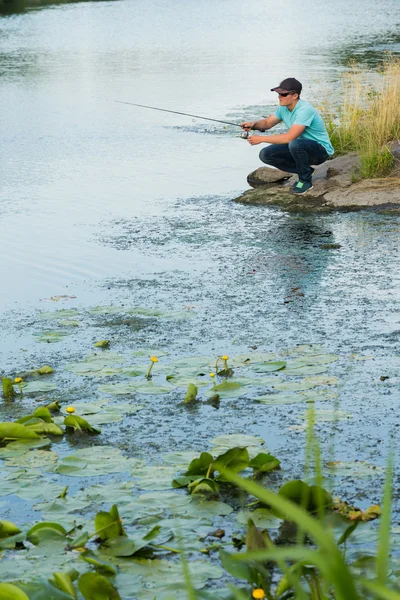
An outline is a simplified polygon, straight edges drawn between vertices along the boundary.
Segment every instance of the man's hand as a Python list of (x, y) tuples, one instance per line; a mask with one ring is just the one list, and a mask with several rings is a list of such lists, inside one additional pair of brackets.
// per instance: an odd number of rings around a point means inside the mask
[(239, 125), (244, 129), (248, 131), (253, 128), (256, 121), (251, 121), (247, 122), (244, 122)]
[(261, 136), (251, 135), (253, 136), (249, 136), (247, 140), (252, 146), (255, 145), (259, 144), (265, 141), (264, 137), (262, 136)]

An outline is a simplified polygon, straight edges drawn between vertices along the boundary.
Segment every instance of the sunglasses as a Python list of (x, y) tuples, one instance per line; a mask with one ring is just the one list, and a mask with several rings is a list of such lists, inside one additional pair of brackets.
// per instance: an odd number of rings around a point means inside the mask
[(279, 93), (277, 94), (281, 97), (287, 97), (288, 95), (292, 95), (293, 93), (297, 93), (295, 92), (287, 92), (283, 93)]

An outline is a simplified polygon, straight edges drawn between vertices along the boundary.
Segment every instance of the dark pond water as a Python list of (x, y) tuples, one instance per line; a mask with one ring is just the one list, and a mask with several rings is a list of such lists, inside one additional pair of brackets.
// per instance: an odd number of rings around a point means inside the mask
[[(258, 166), (258, 151), (236, 136), (236, 129), (110, 102), (115, 98), (237, 122), (270, 113), (276, 100), (269, 89), (286, 76), (296, 76), (304, 83), (304, 96), (316, 102), (337, 90), (339, 77), (349, 59), (355, 57), (372, 70), (387, 50), (399, 53), (400, 5), (397, 0), (382, 0), (377, 11), (373, 0), (283, 1), (168, 2), (128, 0), (46, 5), (6, 4), (0, 19), (0, 228), (0, 305), (1, 311), (0, 370), (11, 375), (46, 362), (59, 368), (58, 393), (64, 401), (95, 400), (102, 396), (97, 383), (80, 383), (62, 370), (68, 362), (86, 357), (96, 339), (110, 338), (116, 351), (152, 348), (168, 351), (171, 357), (232, 355), (255, 350), (283, 353), (299, 344), (314, 344), (317, 352), (337, 353), (339, 360), (328, 368), (330, 375), (339, 377), (337, 402), (348, 417), (334, 425), (324, 420), (318, 429), (324, 452), (341, 460), (363, 460), (385, 465), (389, 440), (398, 441), (400, 387), (399, 246), (400, 217), (377, 212), (341, 213), (321, 216), (286, 214), (270, 208), (243, 206), (230, 202), (247, 188), (246, 174)], [(245, 398), (226, 402), (219, 411), (205, 405), (192, 412), (178, 410), (161, 396), (153, 399), (137, 417), (105, 427), (101, 443), (111, 442), (138, 457), (154, 458), (173, 449), (204, 451), (215, 435), (241, 432), (261, 436), (286, 465), (285, 475), (302, 476), (304, 404), (267, 406), (251, 403)], [(44, 329), (39, 312), (76, 308), (80, 327), (56, 344), (37, 343)], [(338, 480), (336, 492), (353, 496), (364, 506), (379, 502), (383, 473), (377, 478)], [(132, 320), (123, 315), (123, 309), (132, 305), (179, 313), (179, 318)], [(32, 505), (5, 504), (8, 517), (25, 523)], [(1, 409), (4, 418), (25, 414), (35, 401), (28, 397), (22, 406)], [(89, 313), (92, 306), (120, 306), (120, 313)], [(61, 456), (71, 449), (66, 442), (58, 445)], [(49, 298), (66, 295), (75, 297), (57, 302)], [(334, 251), (321, 246), (333, 243), (342, 246)], [(61, 325), (46, 327), (60, 332)]]

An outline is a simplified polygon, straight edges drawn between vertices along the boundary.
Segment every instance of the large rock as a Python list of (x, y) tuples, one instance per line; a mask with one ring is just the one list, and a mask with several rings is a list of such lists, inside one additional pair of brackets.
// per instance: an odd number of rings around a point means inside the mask
[[(313, 177), (313, 189), (301, 196), (291, 194), (291, 187), (295, 179), (283, 180), (289, 175), (268, 167), (261, 167), (249, 175), (250, 180), (264, 181), (254, 189), (247, 191), (234, 201), (253, 204), (277, 205), (286, 210), (293, 210), (328, 211), (342, 209), (355, 210), (368, 207), (380, 207), (400, 211), (400, 173), (399, 162), (400, 148), (399, 143), (393, 143), (392, 150), (395, 158), (395, 162), (392, 172), (388, 177), (381, 179), (368, 179), (358, 180), (357, 175), (357, 169), (359, 162), (358, 153), (352, 153), (332, 159), (317, 167)], [(275, 181), (271, 181), (272, 176), (271, 171), (277, 171)]]
[(293, 174), (270, 167), (261, 167), (248, 174), (247, 181), (250, 186), (254, 188), (286, 180), (293, 176)]

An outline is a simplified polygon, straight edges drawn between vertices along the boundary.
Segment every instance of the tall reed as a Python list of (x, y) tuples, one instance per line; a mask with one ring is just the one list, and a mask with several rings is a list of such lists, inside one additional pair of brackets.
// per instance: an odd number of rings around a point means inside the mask
[(357, 151), (360, 155), (360, 164), (359, 177), (364, 178), (384, 177), (389, 174), (393, 166), (394, 159), (389, 147), (389, 143), (400, 138), (400, 59), (388, 56), (377, 71), (372, 74), (352, 64), (349, 69), (341, 78), (341, 98), (336, 105), (329, 101), (325, 102), (322, 110), (336, 154), (345, 154), (352, 151)]

